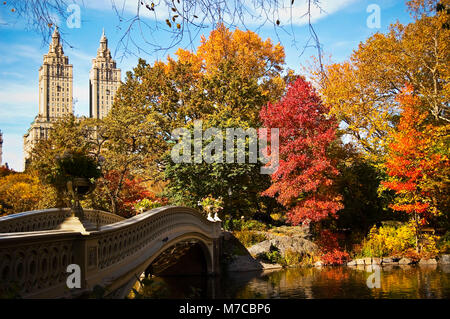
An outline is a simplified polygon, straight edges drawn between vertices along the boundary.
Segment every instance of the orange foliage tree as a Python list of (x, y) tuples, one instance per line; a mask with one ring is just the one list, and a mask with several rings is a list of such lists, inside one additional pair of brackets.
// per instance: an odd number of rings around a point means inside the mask
[(390, 207), (395, 211), (403, 211), (412, 215), (416, 225), (416, 247), (420, 251), (420, 227), (428, 222), (431, 216), (435, 216), (441, 213), (439, 208), (445, 198), (449, 180), (449, 159), (445, 150), (445, 139), (442, 138), (449, 126), (434, 126), (427, 121), (427, 113), (420, 111), (420, 98), (413, 94), (412, 88), (408, 88), (399, 95), (397, 99), (403, 111), (396, 132), (393, 133), (386, 158), (385, 166), (388, 174), (388, 179), (382, 183), (382, 188), (395, 191), (396, 197)]

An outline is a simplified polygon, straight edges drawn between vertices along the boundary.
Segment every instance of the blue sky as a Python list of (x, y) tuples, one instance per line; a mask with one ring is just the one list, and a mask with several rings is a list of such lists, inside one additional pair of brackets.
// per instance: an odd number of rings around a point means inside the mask
[[(3, 1), (0, 5), (0, 129), (3, 133), (3, 165), (6, 161), (10, 167), (18, 171), (23, 170), (23, 136), (38, 112), (38, 70), (42, 63), (43, 55), (47, 53), (49, 47), (43, 43), (41, 35), (28, 28), (26, 24), (3, 6)], [(120, 38), (123, 34), (125, 22), (121, 23), (111, 7), (111, 0), (92, 0), (81, 5), (81, 27), (69, 29), (64, 21), (59, 23), (64, 40), (75, 48), (64, 47), (65, 54), (69, 56), (69, 62), (73, 64), (74, 80), (74, 97), (77, 101), (74, 108), (76, 115), (89, 115), (88, 91), (89, 71), (97, 50), (103, 27), (109, 41), (110, 48), (117, 61), (118, 65), (122, 70), (122, 77), (137, 64), (138, 55), (149, 62), (164, 59), (169, 54), (173, 54), (175, 47), (167, 52), (148, 50), (138, 53), (131, 44), (130, 48), (136, 55), (123, 56), (123, 50), (116, 51)], [(405, 0), (321, 0), (325, 13), (314, 12), (314, 26), (326, 54), (331, 54), (333, 61), (339, 62), (348, 58), (359, 43), (377, 31), (385, 32), (391, 24), (398, 20), (403, 24), (411, 21), (406, 9)], [(293, 44), (293, 37), (281, 31), (275, 33), (273, 25), (268, 25), (258, 30), (258, 34), (264, 39), (269, 37), (275, 42), (280, 41), (285, 48), (287, 67), (301, 73), (302, 69), (316, 52), (313, 48), (309, 49), (300, 56), (300, 52), (308, 38), (308, 28), (300, 17), (304, 12), (304, 0), (297, 0), (293, 13), (293, 31), (297, 45)], [(368, 28), (366, 21), (370, 14), (366, 10), (370, 4), (377, 4), (381, 9), (381, 29)], [(132, 17), (132, 13), (136, 6), (136, 0), (126, 0), (124, 8), (124, 17)], [(167, 41), (169, 35), (162, 30), (149, 35), (159, 41)], [(142, 48), (149, 47), (141, 39), (138, 30), (133, 30), (134, 38)], [(187, 40), (178, 45), (192, 50)], [(199, 35), (193, 42), (194, 47), (198, 46), (200, 39)], [(208, 35), (210, 29), (206, 29), (199, 34)], [(246, 26), (252, 30), (251, 22)], [(151, 17), (144, 18), (151, 23)], [(115, 0), (117, 4), (125, 0)]]

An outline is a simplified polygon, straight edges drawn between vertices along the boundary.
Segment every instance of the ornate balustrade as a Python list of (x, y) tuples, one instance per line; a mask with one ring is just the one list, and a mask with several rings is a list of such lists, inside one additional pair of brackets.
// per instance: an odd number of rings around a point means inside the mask
[[(114, 215), (103, 212), (89, 211), (86, 215), (94, 223), (99, 219), (102, 225), (98, 231), (92, 231), (84, 234), (58, 230), (46, 230), (34, 231), (35, 229), (53, 227), (68, 215), (70, 211), (52, 210), (24, 213), (13, 222), (13, 218), (0, 218), (0, 230), (13, 230), (8, 233), (0, 233), (0, 290), (16, 285), (18, 294), (25, 298), (47, 298), (72, 297), (91, 290), (96, 285), (100, 285), (108, 289), (110, 293), (122, 289), (122, 295), (136, 275), (140, 275), (163, 251), (180, 242), (194, 240), (201, 242), (203, 246), (209, 274), (218, 272), (218, 239), (221, 233), (220, 223), (208, 220), (194, 209), (168, 206), (154, 209), (128, 219), (115, 219)], [(68, 289), (66, 285), (67, 274), (66, 269), (69, 264), (76, 264), (81, 267), (82, 289)], [(19, 220), (24, 221), (25, 229), (34, 229), (30, 232), (23, 232)], [(64, 216), (59, 217), (57, 213)]]
[(55, 231), (43, 231), (41, 232), (0, 234), (0, 291), (3, 290), (3, 294), (17, 295), (25, 297), (36, 292), (44, 293), (49, 290), (56, 290), (63, 291), (66, 286), (67, 273), (66, 270), (67, 266), (75, 261), (76, 247), (76, 242), (81, 238), (79, 233)]
[[(53, 208), (51, 209), (39, 210), (31, 211), (0, 217), (0, 233), (26, 232), (35, 231), (41, 231), (54, 229), (63, 222), (65, 218), (70, 216), (70, 208)], [(115, 223), (125, 219), (121, 216), (98, 210), (84, 209), (85, 218), (94, 224), (98, 222), (99, 226)]]

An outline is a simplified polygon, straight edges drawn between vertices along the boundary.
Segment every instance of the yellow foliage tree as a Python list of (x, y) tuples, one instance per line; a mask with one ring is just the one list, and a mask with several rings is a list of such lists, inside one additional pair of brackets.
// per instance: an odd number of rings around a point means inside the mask
[(0, 179), (0, 215), (7, 215), (20, 212), (37, 209), (39, 207), (39, 203), (42, 198), (42, 185), (37, 177), (24, 173), (12, 173)]

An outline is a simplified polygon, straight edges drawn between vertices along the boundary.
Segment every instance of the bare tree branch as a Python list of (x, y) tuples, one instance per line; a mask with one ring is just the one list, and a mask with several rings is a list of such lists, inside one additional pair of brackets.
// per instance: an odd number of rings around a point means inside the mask
[[(222, 23), (229, 28), (242, 27), (247, 30), (252, 29), (257, 32), (266, 25), (272, 25), (280, 43), (279, 31), (291, 36), (293, 45), (300, 50), (300, 56), (309, 48), (316, 48), (320, 65), (322, 68), (322, 48), (313, 25), (313, 8), (319, 9), (323, 13), (320, 0), (110, 0), (112, 10), (118, 18), (117, 30), (122, 33), (115, 53), (123, 56), (132, 55), (138, 56), (142, 53), (149, 54), (156, 51), (164, 52), (181, 44), (183, 40), (188, 39), (188, 45), (193, 49), (195, 40), (202, 31)], [(54, 26), (68, 19), (70, 13), (66, 8), (71, 4), (85, 5), (84, 0), (11, 0), (6, 2), (5, 6), (26, 22), (28, 28), (41, 34), (44, 43), (48, 44)], [(299, 20), (307, 17), (307, 25), (310, 36), (301, 50), (298, 46), (299, 41), (295, 37), (294, 26)], [(306, 11), (303, 15), (294, 17), (293, 12), (295, 1), (306, 6)], [(281, 10), (289, 10), (290, 14), (288, 21), (282, 21)], [(167, 34), (166, 42), (154, 37), (155, 33), (161, 34), (161, 30)]]

